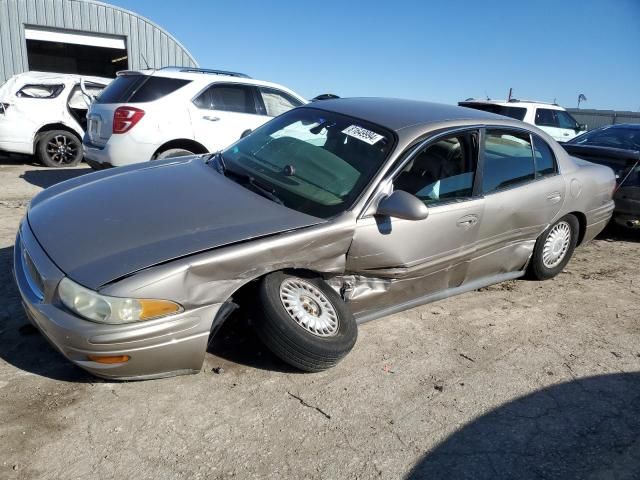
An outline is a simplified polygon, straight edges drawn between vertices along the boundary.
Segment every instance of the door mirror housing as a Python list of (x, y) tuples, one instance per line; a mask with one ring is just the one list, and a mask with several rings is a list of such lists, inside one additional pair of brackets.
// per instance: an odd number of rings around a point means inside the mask
[(577, 124), (577, 132), (586, 132), (587, 130), (587, 125), (585, 124)]
[(423, 202), (413, 195), (401, 190), (396, 190), (390, 195), (381, 200), (376, 211), (375, 215), (385, 216), (415, 221), (426, 219), (428, 215), (428, 208)]

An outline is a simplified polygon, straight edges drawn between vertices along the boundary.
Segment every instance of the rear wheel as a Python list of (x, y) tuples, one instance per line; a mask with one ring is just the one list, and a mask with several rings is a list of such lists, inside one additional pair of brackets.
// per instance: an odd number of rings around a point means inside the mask
[(552, 278), (562, 271), (570, 259), (576, 246), (579, 229), (579, 223), (576, 217), (570, 214), (560, 219), (552, 225), (537, 239), (528, 272), (530, 277), (537, 280), (544, 280)]
[(276, 355), (288, 364), (305, 371), (316, 372), (335, 366), (354, 347), (357, 337), (357, 326), (353, 316), (338, 294), (319, 277), (287, 274), (283, 272), (276, 272), (264, 277), (259, 288), (259, 295), (261, 310), (255, 323), (256, 332), (268, 348)]
[(159, 160), (178, 157), (195, 155), (195, 153), (185, 149), (179, 148), (173, 148), (161, 152), (156, 155), (155, 159)]
[(37, 146), (37, 151), (38, 157), (42, 164), (48, 167), (56, 168), (76, 166), (82, 160), (83, 156), (82, 148), (80, 140), (75, 134), (67, 131), (57, 130), (59, 131), (51, 131), (41, 134)]

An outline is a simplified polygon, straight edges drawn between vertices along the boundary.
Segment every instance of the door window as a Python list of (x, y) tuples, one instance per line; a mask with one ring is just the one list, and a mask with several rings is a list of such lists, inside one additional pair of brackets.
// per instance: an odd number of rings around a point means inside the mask
[(303, 103), (292, 96), (284, 92), (272, 88), (260, 87), (259, 90), (265, 107), (266, 115), (273, 117), (277, 116), (303, 104)]
[(507, 188), (533, 180), (535, 176), (533, 153), (529, 134), (504, 130), (487, 130), (484, 149), (484, 164), (482, 184), (483, 193), (488, 194), (500, 189)]
[(200, 94), (193, 102), (198, 108), (233, 112), (241, 113), (257, 114), (253, 88), (245, 85), (227, 84), (221, 85), (213, 85)]
[(539, 137), (534, 135), (533, 137), (535, 160), (536, 178), (554, 175), (557, 172), (555, 156), (547, 143)]
[(559, 127), (565, 129), (578, 130), (578, 125), (575, 119), (568, 113), (564, 111), (558, 111), (556, 112), (559, 124)]
[(559, 127), (559, 121), (557, 115), (558, 111), (550, 109), (536, 108), (535, 124), (539, 126)]
[(414, 195), (428, 205), (449, 202), (461, 201), (472, 197), (477, 160), (478, 144), (478, 136), (475, 132), (449, 137), (438, 141), (426, 147), (412, 159), (394, 181), (394, 189), (405, 191)]

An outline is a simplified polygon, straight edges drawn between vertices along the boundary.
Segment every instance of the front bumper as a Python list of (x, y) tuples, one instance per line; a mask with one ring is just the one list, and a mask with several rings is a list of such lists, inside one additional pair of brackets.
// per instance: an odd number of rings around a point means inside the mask
[[(193, 309), (181, 314), (150, 321), (121, 325), (108, 325), (91, 322), (78, 317), (61, 305), (57, 297), (57, 285), (64, 275), (48, 257), (33, 235), (25, 219), (18, 234), (14, 251), (14, 274), (27, 316), (49, 342), (70, 361), (93, 374), (100, 377), (123, 380), (156, 378), (180, 374), (199, 372), (205, 356), (211, 325), (219, 308), (219, 304)], [(89, 360), (87, 355), (115, 356), (126, 355), (130, 357), (128, 362), (116, 364), (103, 364)]]

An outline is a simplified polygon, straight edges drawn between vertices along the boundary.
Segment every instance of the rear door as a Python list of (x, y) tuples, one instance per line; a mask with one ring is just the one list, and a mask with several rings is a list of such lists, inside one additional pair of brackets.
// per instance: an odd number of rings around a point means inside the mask
[(195, 140), (203, 144), (210, 151), (216, 151), (226, 147), (240, 138), (245, 131), (254, 129), (266, 122), (270, 118), (260, 114), (259, 102), (257, 89), (252, 85), (237, 83), (214, 83), (206, 88), (195, 97), (189, 106), (189, 110), (194, 131)]
[(565, 182), (558, 173), (557, 163), (551, 149), (543, 139), (525, 130), (499, 129), (486, 129), (481, 169), (482, 173), (481, 189), (485, 202), (484, 220), (479, 227), (476, 258), (470, 263), (468, 275), (470, 279), (479, 278), (521, 270), (527, 264), (536, 240), (558, 213), (563, 203), (565, 192)]

